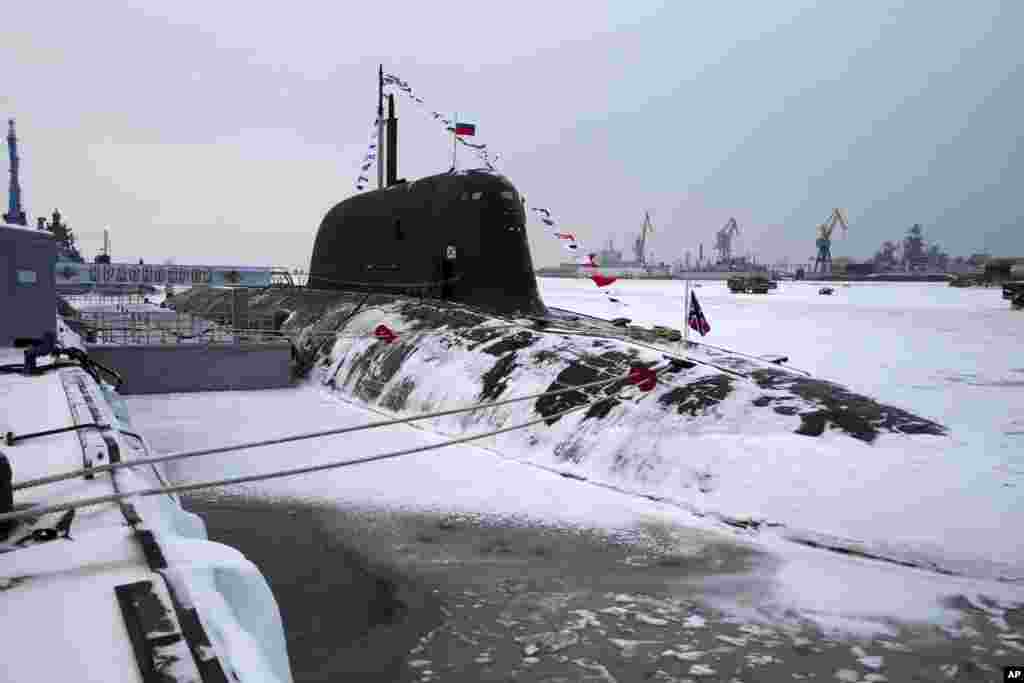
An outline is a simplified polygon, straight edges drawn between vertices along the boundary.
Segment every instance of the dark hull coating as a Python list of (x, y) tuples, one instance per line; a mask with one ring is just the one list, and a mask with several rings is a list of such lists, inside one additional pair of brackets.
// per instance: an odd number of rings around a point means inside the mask
[[(308, 288), (415, 294), (445, 299), (503, 313), (544, 314), (546, 310), (540, 298), (525, 230), (525, 211), (519, 194), (505, 177), (483, 171), (464, 174), (443, 174), (368, 192), (344, 200), (329, 211), (320, 225), (311, 260)], [(428, 286), (419, 284), (455, 279), (448, 284)], [(455, 247), (456, 258), (447, 259), (448, 247)]]

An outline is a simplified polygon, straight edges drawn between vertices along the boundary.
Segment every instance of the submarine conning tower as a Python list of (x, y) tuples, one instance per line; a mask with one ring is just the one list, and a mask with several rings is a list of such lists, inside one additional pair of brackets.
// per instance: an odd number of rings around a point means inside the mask
[(479, 170), (434, 175), (411, 182), (399, 181), (384, 188), (365, 192), (340, 202), (327, 213), (319, 228), (311, 260), (308, 288), (423, 295), (475, 306), (503, 314), (545, 315), (546, 311), (539, 294), (527, 237), (524, 200), (509, 180), (500, 174)]
[[(376, 292), (429, 297), (470, 305), (501, 314), (545, 315), (547, 311), (540, 299), (525, 228), (526, 222), (524, 200), (507, 178), (493, 171), (481, 170), (457, 171), (455, 157), (451, 171), (409, 182), (397, 178), (397, 124), (393, 93), (387, 96), (389, 115), (384, 119), (384, 65), (378, 69), (377, 117), (379, 152), (377, 159), (378, 189), (353, 196), (332, 207), (320, 224), (310, 263), (308, 288)], [(383, 177), (387, 155), (387, 182)]]

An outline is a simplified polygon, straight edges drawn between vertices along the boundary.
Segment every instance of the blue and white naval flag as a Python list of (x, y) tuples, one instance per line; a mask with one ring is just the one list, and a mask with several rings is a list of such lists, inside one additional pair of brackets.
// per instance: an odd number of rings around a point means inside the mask
[(691, 297), (689, 314), (688, 319), (688, 326), (698, 332), (703, 336), (710, 332), (711, 328), (699, 304), (694, 292), (690, 292)]

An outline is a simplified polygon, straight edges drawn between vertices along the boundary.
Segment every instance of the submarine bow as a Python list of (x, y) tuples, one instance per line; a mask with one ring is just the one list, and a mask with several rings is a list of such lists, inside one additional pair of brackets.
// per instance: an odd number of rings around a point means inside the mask
[(310, 263), (309, 289), (364, 291), (427, 296), (478, 307), (505, 314), (545, 315), (546, 310), (539, 295), (526, 233), (524, 200), (506, 177), (483, 171), (436, 175), (359, 194), (337, 204), (326, 214), (319, 228)]

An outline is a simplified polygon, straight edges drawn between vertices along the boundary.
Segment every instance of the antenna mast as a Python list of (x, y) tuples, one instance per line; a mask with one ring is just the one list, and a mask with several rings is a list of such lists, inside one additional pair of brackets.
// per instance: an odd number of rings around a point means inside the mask
[(398, 160), (397, 129), (398, 120), (395, 114), (395, 108), (394, 93), (388, 94), (388, 108), (389, 116), (387, 120), (387, 174), (386, 185), (390, 186), (398, 183), (397, 164)]
[(383, 67), (381, 63), (379, 66), (378, 101), (377, 118), (377, 139), (378, 143), (377, 158), (378, 184), (378, 189), (384, 188), (384, 171), (385, 133), (384, 129), (385, 127), (383, 103), (383, 94), (384, 86)]
[(19, 158), (17, 152), (17, 140), (15, 130), (15, 122), (13, 118), (8, 120), (9, 128), (7, 140), (9, 155), (10, 171), (8, 212), (3, 215), (5, 223), (23, 226), (27, 225), (27, 218), (21, 204), (21, 192), (19, 176)]

